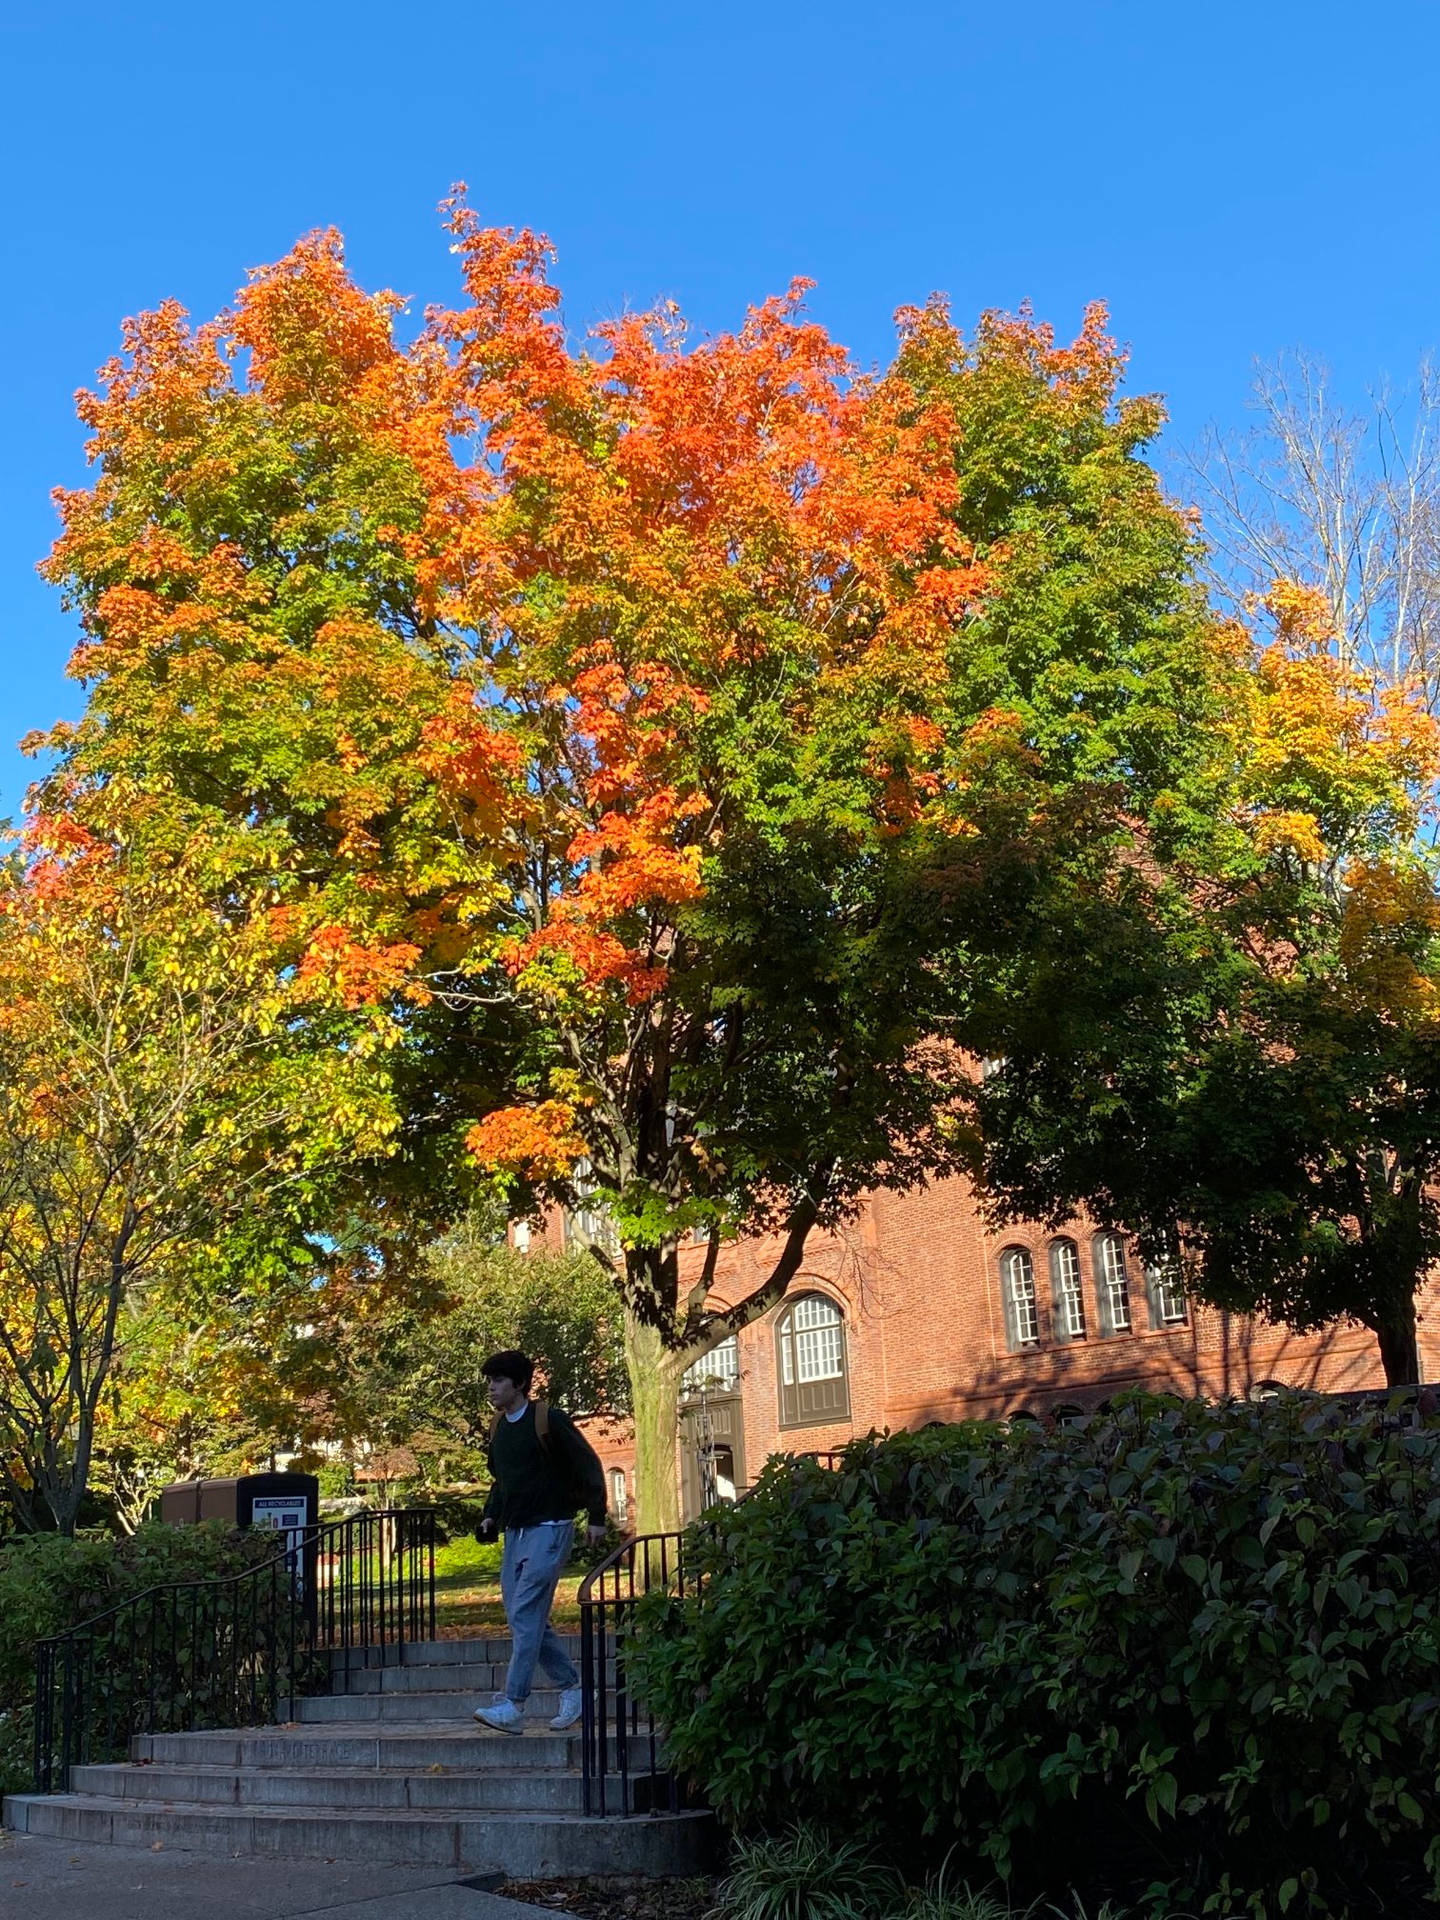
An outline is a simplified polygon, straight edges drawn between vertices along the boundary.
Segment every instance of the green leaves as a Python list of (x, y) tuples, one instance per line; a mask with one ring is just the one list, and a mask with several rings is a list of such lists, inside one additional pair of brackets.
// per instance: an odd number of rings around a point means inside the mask
[(753, 1496), (692, 1543), (709, 1581), (696, 1599), (647, 1604), (631, 1664), (669, 1728), (672, 1751), (737, 1822), (798, 1818), (885, 1840), (909, 1866), (956, 1844), (968, 1872), (1009, 1874), (1024, 1895), (1140, 1876), (1123, 1840), (1143, 1818), (1146, 1858), (1162, 1865), (1169, 1914), (1213, 1895), (1217, 1858), (1231, 1875), (1215, 1913), (1273, 1912), (1288, 1880), (1291, 1911), (1344, 1913), (1357, 1858), (1431, 1887), (1423, 1846), (1439, 1815), (1440, 1728), (1413, 1703), (1434, 1696), (1440, 1619), (1428, 1508), (1440, 1468), (1440, 1422), (1402, 1431), (1385, 1411), (1356, 1415), (1300, 1398), (1221, 1408), (1140, 1398), (1051, 1434), (1030, 1424), (905, 1434), (853, 1443), (835, 1474), (800, 1461), (772, 1463)]

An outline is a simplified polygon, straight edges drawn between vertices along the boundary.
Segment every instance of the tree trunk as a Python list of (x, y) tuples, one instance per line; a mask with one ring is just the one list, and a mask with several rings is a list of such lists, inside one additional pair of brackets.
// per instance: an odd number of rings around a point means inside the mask
[(1395, 1306), (1393, 1312), (1375, 1328), (1388, 1387), (1417, 1384), (1420, 1376), (1415, 1302), (1413, 1294)]
[(681, 1525), (677, 1453), (679, 1383), (683, 1367), (682, 1357), (666, 1349), (659, 1332), (627, 1310), (624, 1322), (624, 1345), (631, 1390), (635, 1439), (636, 1533), (676, 1531)]

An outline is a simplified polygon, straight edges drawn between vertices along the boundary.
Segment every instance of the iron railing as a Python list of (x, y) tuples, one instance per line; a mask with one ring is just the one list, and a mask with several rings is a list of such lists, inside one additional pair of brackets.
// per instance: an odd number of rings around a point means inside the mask
[[(581, 1638), (582, 1731), (582, 1804), (585, 1815), (677, 1812), (683, 1803), (682, 1790), (664, 1755), (663, 1734), (646, 1703), (629, 1687), (626, 1671), (626, 1637), (633, 1622), (637, 1600), (657, 1589), (682, 1597), (699, 1591), (703, 1580), (694, 1562), (694, 1546), (702, 1520), (689, 1530), (639, 1536), (624, 1543), (590, 1572), (578, 1590)], [(844, 1457), (840, 1451), (789, 1455), (792, 1460), (809, 1459), (833, 1471)], [(755, 1491), (751, 1487), (734, 1504), (742, 1504)]]
[(431, 1509), (367, 1511), (291, 1533), (272, 1556), (232, 1576), (155, 1585), (36, 1647), (34, 1789), (44, 1794), (66, 1786), (73, 1765), (121, 1758), (134, 1734), (274, 1723), (291, 1717), (296, 1698), (345, 1686), (353, 1651), (435, 1638), (435, 1512)]
[(689, 1565), (687, 1536), (676, 1531), (636, 1537), (626, 1542), (591, 1571), (579, 1588), (582, 1704), (582, 1804), (585, 1815), (675, 1812), (679, 1805), (678, 1783), (663, 1759), (660, 1735), (652, 1713), (629, 1687), (626, 1672), (625, 1638), (634, 1617), (636, 1603), (644, 1594), (660, 1589), (680, 1595), (695, 1591), (697, 1577)]

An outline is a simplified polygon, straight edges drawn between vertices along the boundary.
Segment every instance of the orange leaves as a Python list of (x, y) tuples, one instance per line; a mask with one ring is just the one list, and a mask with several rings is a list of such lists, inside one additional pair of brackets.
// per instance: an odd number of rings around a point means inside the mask
[[(965, 383), (1022, 426), (1041, 407), (1050, 442), (1101, 432), (1121, 360), (1097, 308), (1068, 348), (1028, 316), (989, 316), (968, 348), (939, 300), (902, 319), (902, 353), (885, 376), (866, 376), (806, 309), (807, 281), (756, 304), (735, 331), (695, 338), (672, 302), (604, 324), (582, 345), (567, 335), (544, 236), (483, 226), (457, 191), (444, 210), (465, 290), (453, 310), (432, 310), (418, 339), (396, 343), (396, 295), (366, 293), (348, 274), (338, 234), (318, 231), (251, 276), (230, 314), (196, 330), (174, 305), (134, 323), (87, 412), (105, 463), (91, 491), (70, 495), (51, 573), (74, 590), (89, 629), (75, 664), (97, 684), (84, 729), (64, 737), (70, 763), (102, 782), (118, 772), (211, 810), (237, 870), (275, 874), (273, 930), (297, 959), (296, 985), (354, 1012), (415, 991), (416, 969), (460, 965), (545, 1014), (607, 1027), (595, 1057), (609, 1059), (670, 993), (708, 881), (731, 854), (811, 834), (858, 860), (930, 815), (959, 831), (948, 798), (973, 774), (1029, 778), (1019, 723), (981, 722), (953, 697), (961, 638), (1003, 592), (1011, 560), (1003, 511), (981, 547), (957, 466)], [(983, 482), (998, 497), (1019, 485), (1002, 459)]]
[(345, 271), (342, 237), (332, 228), (307, 235), (278, 263), (251, 271), (249, 283), (238, 299), (233, 325), (235, 343), (250, 352), (250, 381), (273, 405), (282, 407), (299, 399), (335, 403), (393, 356), (392, 317), (405, 303), (391, 292), (365, 296)]
[(376, 1005), (398, 992), (420, 1002), (429, 996), (410, 973), (420, 955), (417, 946), (402, 942), (373, 946), (357, 941), (346, 927), (333, 924), (322, 926), (312, 935), (296, 974), (300, 984), (308, 989), (322, 988), (348, 1010)]
[(493, 838), (503, 831), (503, 815), (506, 804), (513, 804), (522, 767), (521, 750), (514, 736), (502, 730), (476, 705), (470, 688), (462, 684), (451, 689), (444, 711), (424, 722), (416, 763), (451, 804), (461, 804), (474, 816), (482, 816), (480, 825)]
[(585, 1144), (575, 1130), (575, 1110), (565, 1102), (550, 1099), (529, 1107), (513, 1106), (497, 1110), (472, 1127), (466, 1135), (466, 1149), (482, 1167), (504, 1173), (519, 1174), (538, 1181), (565, 1178), (585, 1155)]

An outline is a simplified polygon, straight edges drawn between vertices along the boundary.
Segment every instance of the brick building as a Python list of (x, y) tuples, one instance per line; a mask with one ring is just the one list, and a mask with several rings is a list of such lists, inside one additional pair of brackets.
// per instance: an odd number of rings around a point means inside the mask
[[(1374, 1337), (1356, 1325), (1306, 1336), (1190, 1303), (1168, 1273), (1144, 1268), (1131, 1244), (1078, 1218), (1057, 1234), (1032, 1227), (987, 1228), (966, 1182), (951, 1179), (904, 1195), (877, 1193), (842, 1232), (812, 1235), (803, 1265), (781, 1305), (692, 1368), (682, 1406), (678, 1442), (686, 1516), (694, 1515), (710, 1487), (726, 1498), (745, 1488), (771, 1452), (830, 1449), (872, 1429), (917, 1428), (934, 1421), (1091, 1407), (1136, 1384), (1219, 1398), (1257, 1394), (1273, 1384), (1341, 1391), (1384, 1384)], [(775, 1245), (758, 1239), (723, 1249), (712, 1299), (720, 1306), (744, 1297), (771, 1267)], [(587, 1426), (607, 1469), (613, 1509), (623, 1519), (633, 1511), (633, 1449), (622, 1422), (593, 1422)], [(1433, 1378), (1440, 1351), (1430, 1354), (1422, 1315), (1422, 1371)], [(704, 1249), (683, 1248), (681, 1261), (699, 1268)]]

